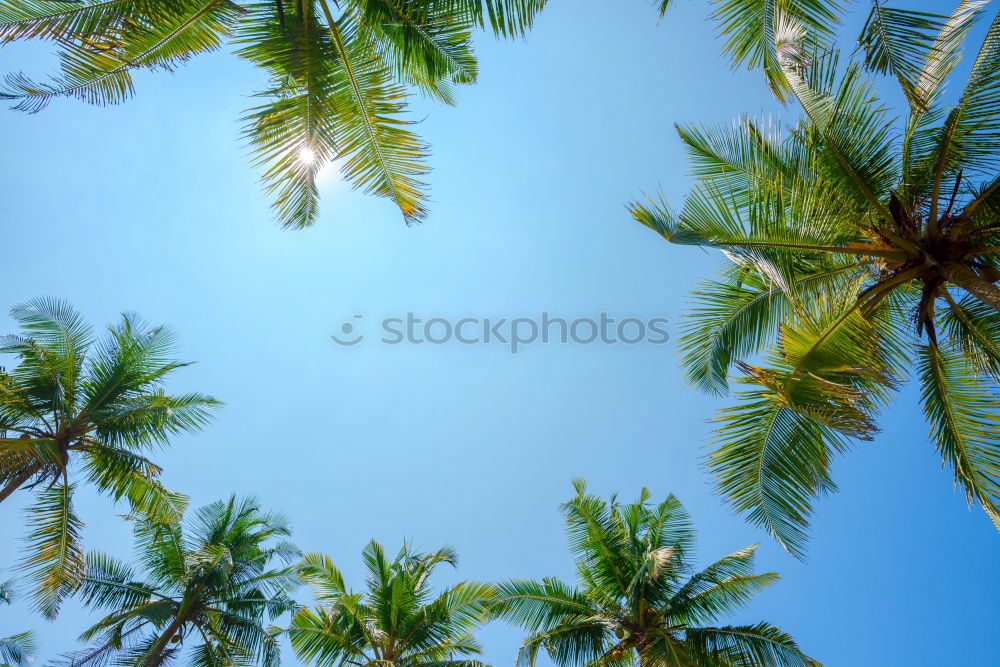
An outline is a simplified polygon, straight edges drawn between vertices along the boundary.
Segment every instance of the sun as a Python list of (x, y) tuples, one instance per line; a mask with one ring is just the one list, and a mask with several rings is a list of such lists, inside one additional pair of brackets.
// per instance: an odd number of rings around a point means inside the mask
[(298, 158), (299, 162), (305, 165), (312, 165), (316, 158), (314, 151), (308, 146), (303, 146), (298, 153)]

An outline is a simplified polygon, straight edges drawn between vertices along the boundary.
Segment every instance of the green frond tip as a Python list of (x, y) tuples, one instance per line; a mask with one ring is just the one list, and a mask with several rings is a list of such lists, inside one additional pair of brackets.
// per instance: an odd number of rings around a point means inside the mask
[(662, 195), (655, 200), (647, 196), (645, 203), (637, 201), (630, 202), (626, 206), (629, 212), (636, 221), (651, 229), (665, 239), (670, 241), (677, 229), (678, 224), (674, 215)]

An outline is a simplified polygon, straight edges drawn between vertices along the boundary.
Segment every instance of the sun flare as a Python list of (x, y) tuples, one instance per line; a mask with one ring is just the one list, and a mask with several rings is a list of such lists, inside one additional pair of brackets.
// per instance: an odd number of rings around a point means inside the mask
[(316, 156), (313, 150), (308, 146), (304, 146), (299, 150), (298, 157), (299, 162), (305, 165), (311, 165), (316, 161)]

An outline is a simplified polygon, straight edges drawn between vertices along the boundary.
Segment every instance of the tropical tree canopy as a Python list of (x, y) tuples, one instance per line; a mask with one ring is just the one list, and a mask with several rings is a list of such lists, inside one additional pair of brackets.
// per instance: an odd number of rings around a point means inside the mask
[(284, 516), (262, 510), (255, 499), (234, 497), (199, 508), (184, 527), (180, 522), (163, 523), (146, 519), (134, 520), (137, 568), (97, 551), (87, 555), (88, 570), (79, 593), (85, 606), (110, 612), (81, 635), (80, 640), (94, 642), (90, 648), (64, 656), (66, 664), (77, 666), (107, 664), (157, 666), (177, 658), (185, 647), (190, 647), (190, 664), (210, 666), (255, 665), (273, 666), (279, 664), (278, 630), (264, 624), (295, 607), (289, 595), (300, 585), (290, 563), (301, 555), (285, 538), (292, 533)]
[[(831, 459), (853, 440), (872, 439), (879, 413), (912, 371), (916, 374), (931, 440), (970, 502), (979, 503), (1000, 530), (1000, 450), (997, 385), (1000, 375), (1000, 161), (1000, 14), (993, 17), (966, 79), (945, 96), (944, 88), (959, 61), (969, 31), (983, 12), (985, 2), (962, 0), (949, 16), (892, 9), (876, 1), (859, 42), (862, 59), (840, 66), (835, 52), (810, 56), (792, 42), (780, 55), (786, 77), (804, 112), (801, 122), (783, 131), (776, 123), (745, 117), (724, 128), (678, 127), (698, 182), (677, 215), (661, 202), (634, 203), (633, 216), (672, 243), (720, 249), (725, 261), (718, 277), (697, 290), (680, 339), (685, 374), (694, 387), (724, 394), (733, 367), (742, 386), (737, 404), (721, 411), (709, 464), (721, 491), (734, 507), (771, 533), (792, 553), (802, 555), (814, 497), (835, 488), (829, 473)], [(894, 76), (908, 103), (904, 120), (895, 119), (878, 98), (865, 69)], [(787, 22), (788, 35), (804, 34), (804, 28)]]
[(49, 82), (37, 82), (21, 72), (7, 75), (0, 87), (0, 99), (10, 100), (16, 109), (37, 113), (55, 97), (70, 96), (95, 104), (119, 103), (132, 95), (135, 69), (174, 69), (193, 56), (220, 48), (229, 39), (239, 55), (267, 73), (268, 83), (242, 121), (253, 164), (263, 171), (262, 181), (273, 202), (276, 219), (287, 229), (311, 225), (318, 216), (317, 172), (335, 159), (345, 179), (363, 191), (390, 199), (399, 207), (407, 223), (424, 219), (428, 147), (412, 130), (406, 107), (411, 90), (453, 105), (456, 85), (476, 82), (478, 68), (472, 45), (472, 29), (486, 26), (499, 36), (522, 35), (546, 0), (77, 0), (0, 0), (0, 44), (26, 39), (49, 40), (58, 50), (62, 72)]
[(368, 574), (365, 593), (356, 593), (347, 588), (342, 575), (328, 556), (314, 553), (304, 556), (298, 573), (310, 586), (318, 604), (313, 608), (303, 608), (295, 614), (288, 632), (293, 650), (302, 661), (323, 666), (342, 665), (377, 665), (387, 667), (479, 667), (483, 664), (473, 658), (482, 651), (472, 632), (486, 618), (494, 593), (493, 586), (467, 580), (437, 592), (430, 586), (430, 576), (439, 564), (456, 565), (456, 556), (450, 548), (444, 548), (432, 553), (417, 553), (405, 544), (393, 560), (387, 558), (381, 545), (370, 541), (361, 554)]
[(34, 491), (35, 501), (28, 509), (27, 557), (23, 565), (35, 587), (35, 604), (48, 618), (56, 614), (62, 599), (79, 584), (86, 569), (81, 543), (83, 523), (74, 511), (72, 500), (75, 485), (82, 481), (114, 499), (126, 499), (134, 512), (163, 521), (179, 520), (186, 501), (182, 495), (167, 490), (157, 479), (161, 469), (144, 455), (152, 448), (165, 445), (171, 435), (199, 429), (219, 402), (203, 394), (166, 395), (162, 387), (168, 375), (185, 364), (171, 360), (175, 337), (165, 326), (150, 327), (134, 315), (125, 315), (99, 339), (77, 313), (64, 301), (42, 298), (13, 307), (10, 314), (21, 326), (22, 334), (0, 336), (0, 352), (15, 355), (19, 363), (11, 372), (0, 368), (0, 503), (20, 489)]
[[(32, 660), (36, 645), (35, 635), (30, 631), (26, 631), (8, 636), (0, 636), (0, 667), (24, 667)], [(0, 581), (0, 607), (10, 605), (14, 598), (14, 583), (11, 579), (7, 581)]]
[(738, 626), (713, 626), (707, 625), (748, 603), (754, 594), (778, 580), (775, 573), (753, 574), (756, 544), (732, 553), (697, 573), (691, 568), (695, 533), (687, 512), (673, 495), (655, 506), (645, 488), (636, 503), (620, 504), (614, 495), (608, 501), (587, 493), (584, 481), (575, 480), (576, 497), (561, 506), (579, 581), (577, 587), (552, 577), (540, 581), (512, 580), (499, 584), (495, 614), (528, 630), (517, 664), (533, 666), (542, 649), (557, 665), (570, 667), (685, 666), (713, 667), (791, 665), (818, 665), (800, 650), (790, 636), (768, 623)]

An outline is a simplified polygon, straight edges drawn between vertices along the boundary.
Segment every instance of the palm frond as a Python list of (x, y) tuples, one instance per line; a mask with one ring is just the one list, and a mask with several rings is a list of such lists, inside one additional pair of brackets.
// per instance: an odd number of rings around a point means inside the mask
[(144, 582), (138, 581), (134, 569), (127, 564), (101, 552), (91, 552), (86, 556), (87, 570), (79, 593), (84, 604), (93, 608), (131, 608), (157, 595), (155, 589)]
[(63, 600), (80, 586), (86, 570), (86, 565), (81, 546), (82, 521), (76, 516), (72, 501), (73, 485), (60, 484), (39, 493), (36, 502), (28, 508), (29, 517), (28, 554), (21, 566), (35, 586), (34, 596), (36, 608), (47, 618), (55, 618)]
[(0, 638), (0, 662), (20, 667), (29, 665), (37, 648), (37, 640), (35, 634), (29, 630), (16, 634)]
[(413, 123), (403, 118), (406, 93), (402, 86), (394, 83), (390, 72), (381, 60), (367, 49), (355, 23), (337, 21), (329, 12), (325, 0), (319, 0), (324, 9), (337, 61), (334, 95), (337, 100), (335, 118), (338, 129), (338, 142), (343, 160), (342, 171), (347, 179), (365, 192), (388, 198), (398, 206), (407, 223), (419, 222), (428, 214), (423, 204), (425, 185), (419, 178), (426, 173), (427, 146), (407, 127)]
[(127, 498), (134, 512), (154, 522), (169, 523), (180, 521), (187, 504), (187, 497), (180, 493), (169, 491), (156, 478), (160, 472), (160, 468), (148, 460), (127, 451), (107, 446), (93, 446), (85, 453), (85, 465), (89, 481), (99, 489), (110, 494), (114, 500)]
[(921, 92), (921, 80), (928, 57), (941, 57), (931, 51), (935, 43), (935, 38), (948, 23), (949, 16), (926, 12), (888, 7), (884, 0), (872, 0), (872, 7), (858, 41), (865, 54), (864, 64), (870, 71), (895, 76), (912, 109), (921, 110), (927, 106), (927, 100)]
[(931, 427), (931, 437), (943, 459), (954, 471), (956, 484), (962, 488), (969, 502), (978, 502), (1000, 532), (1000, 439), (996, 436), (1000, 430), (1000, 402), (958, 352), (928, 345), (920, 347), (918, 365), (921, 384), (921, 396), (925, 415)]
[[(778, 333), (778, 326), (792, 311), (793, 302), (780, 284), (761, 280), (756, 273), (737, 269), (728, 273), (724, 281), (707, 281), (693, 293), (694, 306), (685, 313), (679, 343), (686, 380), (703, 391), (720, 395), (728, 389), (728, 373), (734, 361), (747, 359), (763, 350)], [(792, 279), (789, 284), (792, 293), (799, 299), (824, 290), (834, 290), (855, 278), (862, 269), (857, 264), (847, 263), (830, 268), (821, 268)]]
[(490, 28), (497, 36), (512, 37), (524, 35), (531, 27), (537, 15), (544, 7), (548, 0), (441, 0), (433, 3), (425, 3), (426, 11), (438, 11), (452, 16), (459, 20), (468, 21), (485, 28)]
[(934, 184), (931, 199), (932, 212), (930, 218), (936, 219), (940, 186), (946, 174), (954, 174), (960, 167), (967, 173), (990, 173), (995, 164), (997, 153), (1000, 148), (1000, 114), (995, 113), (1000, 101), (1000, 11), (988, 29), (958, 103), (951, 109), (937, 135), (933, 156), (934, 164), (931, 170)]
[(754, 555), (758, 545), (752, 545), (728, 555), (692, 576), (678, 591), (669, 603), (671, 618), (674, 622), (690, 626), (711, 621), (734, 611), (749, 602), (754, 595), (780, 579), (776, 573), (754, 574)]
[(412, 84), (429, 96), (449, 104), (455, 104), (454, 84), (474, 84), (478, 75), (478, 64), (472, 49), (472, 30), (476, 21), (471, 15), (456, 13), (437, 3), (429, 3), (424, 7), (409, 6), (399, 0), (357, 0), (354, 14), (362, 29), (360, 33), (370, 40), (373, 48), (398, 80)]
[(497, 585), (497, 603), (493, 608), (494, 615), (533, 632), (554, 628), (562, 619), (572, 617), (582, 618), (595, 616), (599, 613), (581, 592), (554, 578), (546, 578), (541, 581), (521, 580), (508, 580)]
[(850, 63), (834, 87), (833, 83), (838, 63), (838, 54), (832, 50), (825, 58), (816, 58), (807, 69), (792, 63), (785, 63), (785, 71), (789, 84), (815, 131), (823, 138), (825, 148), (819, 155), (817, 166), (820, 175), (846, 197), (853, 197), (856, 206), (884, 221), (891, 222), (893, 217), (883, 202), (899, 177), (893, 141), (893, 121), (874, 95), (871, 81), (863, 77), (859, 66)]
[[(776, 97), (785, 102), (791, 90), (782, 67), (782, 51), (789, 48), (800, 49), (828, 45), (832, 40), (834, 27), (838, 24), (842, 3), (838, 0), (803, 0), (796, 2), (783, 2), (772, 0), (719, 0), (713, 16), (718, 25), (720, 36), (724, 38), (723, 51), (729, 55), (734, 67), (762, 68), (767, 83)], [(803, 28), (794, 45), (783, 44), (783, 34), (789, 22)]]
[(714, 449), (709, 458), (709, 467), (716, 476), (719, 491), (734, 508), (774, 537), (791, 553), (802, 558), (807, 539), (806, 530), (814, 496), (836, 489), (829, 475), (829, 467), (833, 455), (846, 449), (847, 443), (838, 431), (789, 407), (769, 390), (756, 389), (737, 393), (738, 405), (721, 410), (715, 421), (721, 425), (714, 437)]
[(779, 629), (766, 623), (759, 623), (755, 625), (692, 629), (686, 632), (685, 643), (698, 664), (737, 664), (758, 665), (762, 667), (819, 667), (819, 663), (805, 655), (790, 636)]
[(580, 665), (587, 665), (599, 658), (605, 653), (611, 634), (610, 629), (603, 621), (592, 619), (570, 618), (549, 629), (533, 633), (524, 641), (518, 653), (515, 665), (520, 666), (535, 667), (539, 650), (545, 650), (551, 660), (561, 667), (568, 667)]
[(967, 362), (975, 368), (979, 374), (992, 378), (993, 382), (1000, 383), (1000, 315), (993, 309), (970, 295), (966, 295), (956, 302), (948, 295), (949, 307), (942, 312), (940, 319), (942, 327), (949, 337), (963, 352)]
[(118, 104), (133, 94), (131, 70), (141, 67), (171, 69), (196, 54), (217, 49), (243, 9), (230, 0), (177, 0), (172, 3), (161, 3), (162, 10), (157, 12), (147, 26), (116, 34), (107, 46), (93, 47), (86, 41), (80, 46), (71, 44), (61, 55), (62, 73), (51, 82), (37, 84), (23, 74), (7, 75), (0, 90), (0, 98), (14, 102), (15, 109), (32, 113), (40, 112), (56, 97), (73, 97), (95, 105)]

